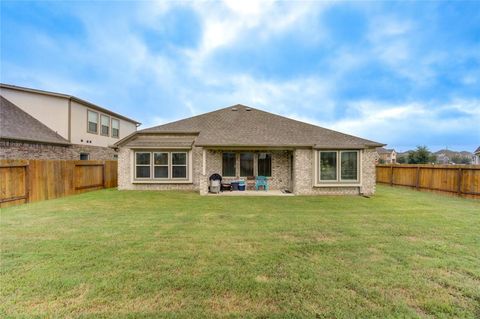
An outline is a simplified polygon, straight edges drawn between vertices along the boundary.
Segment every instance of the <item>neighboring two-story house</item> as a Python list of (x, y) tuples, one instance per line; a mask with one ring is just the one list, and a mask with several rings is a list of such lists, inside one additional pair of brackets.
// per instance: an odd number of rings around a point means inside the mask
[(480, 165), (480, 145), (474, 152), (473, 160), (473, 164), (475, 164)]
[(115, 150), (109, 147), (125, 137), (135, 132), (140, 123), (129, 118), (74, 96), (5, 84), (0, 84), (1, 107), (0, 118), (0, 158), (5, 159), (78, 159), (105, 160), (118, 158)]
[(396, 162), (397, 153), (396, 152), (394, 149), (386, 149), (382, 147), (380, 147), (376, 149), (379, 156), (379, 161), (380, 163), (395, 164)]

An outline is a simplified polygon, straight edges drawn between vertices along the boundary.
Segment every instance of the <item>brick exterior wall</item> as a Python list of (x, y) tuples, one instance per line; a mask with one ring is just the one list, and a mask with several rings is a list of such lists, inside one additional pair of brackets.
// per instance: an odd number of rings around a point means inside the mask
[(80, 160), (80, 153), (89, 153), (89, 160), (112, 160), (116, 159), (117, 152), (113, 148), (84, 145), (71, 145), (63, 146), (59, 145), (35, 143), (16, 141), (0, 140), (0, 159), (35, 159), (68, 160)]
[(376, 178), (376, 164), (378, 160), (378, 154), (375, 149), (364, 149), (362, 156), (362, 186), (360, 192), (364, 195), (369, 196), (375, 194)]
[[(314, 155), (312, 149), (298, 149), (294, 151), (268, 151), (272, 156), (272, 176), (269, 180), (269, 189), (291, 189), (296, 195), (356, 195), (360, 194), (371, 195), (375, 193), (375, 164), (378, 155), (374, 149), (362, 151), (361, 172), (362, 186), (346, 187), (313, 187), (314, 173), (313, 169)], [(126, 148), (121, 148), (119, 152), (118, 179), (119, 189), (128, 190), (191, 190), (198, 191), (203, 195), (208, 193), (209, 177), (215, 173), (222, 174), (222, 150), (205, 150), (206, 167), (203, 175), (203, 149), (199, 147), (193, 147), (192, 152), (192, 184), (178, 184), (170, 183), (166, 184), (152, 183), (132, 183), (132, 177), (133, 169), (131, 161), (133, 157), (133, 150)], [(239, 178), (240, 170), (240, 161), (237, 155), (236, 164), (237, 177), (224, 177), (224, 181), (231, 181)], [(290, 176), (290, 166), (292, 166), (292, 180)], [(293, 155), (293, 164), (290, 160), (290, 155)], [(255, 160), (253, 165), (257, 165)]]
[(378, 155), (375, 149), (369, 149), (361, 151), (361, 166), (361, 181), (362, 187), (356, 186), (314, 187), (314, 152), (310, 149), (298, 149), (294, 151), (293, 188), (294, 194), (299, 195), (356, 195), (360, 194), (367, 195), (373, 195), (375, 191), (375, 165)]
[[(265, 151), (272, 155), (272, 176), (268, 178), (268, 183), (269, 189), (275, 190), (288, 189), (290, 188), (290, 156), (291, 152), (287, 151)], [(215, 173), (222, 175), (222, 155), (224, 151), (220, 150), (206, 150), (206, 176), (208, 180), (208, 177)], [(246, 179), (246, 177), (240, 177), (240, 159), (239, 152), (234, 152), (237, 153), (236, 160), (236, 177), (223, 177), (223, 181), (228, 182), (242, 178), (242, 179)], [(256, 158), (260, 152), (256, 151), (241, 151), (244, 152), (254, 152), (254, 172), (258, 171)]]
[(118, 152), (112, 148), (106, 147), (94, 146), (90, 145), (72, 144), (71, 149), (72, 159), (78, 160), (80, 157), (80, 153), (89, 153), (89, 160), (116, 160), (118, 156)]

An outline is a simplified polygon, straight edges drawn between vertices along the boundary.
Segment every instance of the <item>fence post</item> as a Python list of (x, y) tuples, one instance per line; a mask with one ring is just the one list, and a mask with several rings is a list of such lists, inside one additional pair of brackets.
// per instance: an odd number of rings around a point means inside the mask
[(419, 190), (419, 180), (420, 170), (420, 166), (417, 166), (416, 173), (416, 189)]
[(462, 172), (462, 168), (459, 168), (458, 171), (458, 177), (457, 179), (458, 183), (457, 188), (457, 192), (459, 196), (462, 194), (462, 177), (463, 173)]
[(106, 161), (103, 161), (103, 167), (102, 165), (103, 172), (102, 176), (103, 182), (102, 180), (103, 188), (106, 188), (106, 184), (107, 180), (106, 175)]
[(393, 186), (393, 165), (391, 165), (390, 168), (390, 186)]
[(28, 203), (30, 200), (30, 162), (29, 160), (27, 164), (24, 168), (25, 172), (25, 203)]

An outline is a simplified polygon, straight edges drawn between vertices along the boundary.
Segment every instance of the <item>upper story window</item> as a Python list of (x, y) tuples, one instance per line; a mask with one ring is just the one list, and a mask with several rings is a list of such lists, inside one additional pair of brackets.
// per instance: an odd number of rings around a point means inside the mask
[(359, 179), (359, 152), (355, 150), (356, 151), (319, 151), (319, 178), (320, 182), (357, 182)]
[(101, 119), (101, 129), (100, 131), (101, 135), (108, 136), (109, 136), (110, 132), (110, 117), (102, 114), (100, 117)]
[(87, 132), (89, 133), (98, 134), (98, 120), (99, 114), (96, 112), (95, 112), (88, 110), (87, 113), (87, 122), (88, 120), (87, 127)]
[(112, 118), (111, 120), (112, 128), (112, 132), (111, 136), (114, 138), (119, 138), (120, 121), (117, 119)]

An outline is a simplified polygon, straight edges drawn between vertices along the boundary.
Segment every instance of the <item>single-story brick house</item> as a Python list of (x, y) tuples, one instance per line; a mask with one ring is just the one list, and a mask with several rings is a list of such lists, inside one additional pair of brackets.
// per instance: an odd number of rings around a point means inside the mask
[(278, 190), (288, 190), (296, 195), (353, 194), (372, 195), (375, 191), (375, 163), (378, 156), (376, 148), (385, 145), (379, 143), (291, 119), (242, 105), (237, 105), (170, 123), (138, 131), (112, 145), (119, 149), (119, 170), (118, 181), (119, 189), (140, 190), (195, 190), (203, 194), (208, 194), (209, 177), (215, 173), (221, 174), (226, 182), (252, 176), (268, 176), (269, 189)]

